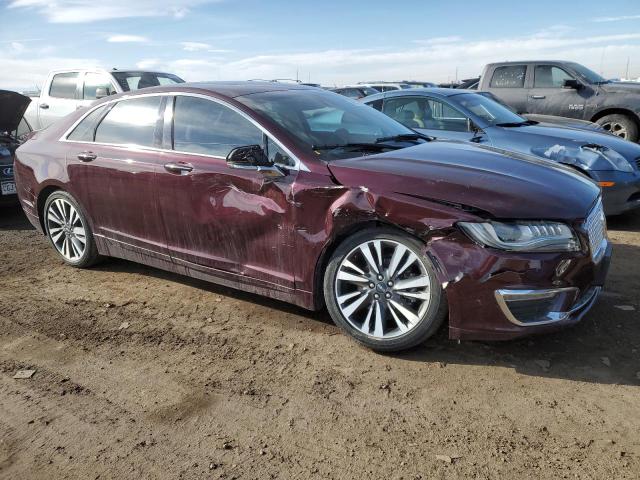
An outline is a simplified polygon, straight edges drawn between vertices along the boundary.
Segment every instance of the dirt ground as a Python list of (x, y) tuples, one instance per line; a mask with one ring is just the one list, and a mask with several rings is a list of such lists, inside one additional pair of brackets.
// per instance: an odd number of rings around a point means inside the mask
[[(606, 292), (581, 325), (560, 333), (510, 343), (449, 342), (444, 330), (422, 347), (400, 355), (380, 355), (362, 348), (340, 333), (325, 313), (315, 314), (285, 304), (113, 259), (87, 271), (64, 267), (45, 240), (32, 229), (18, 209), (0, 209), (0, 479), (210, 479), (327, 478), (344, 479), (526, 479), (531, 478), (640, 479), (640, 213), (610, 219), (610, 235), (616, 247)], [(27, 367), (37, 370), (31, 379), (12, 379), (16, 371)]]

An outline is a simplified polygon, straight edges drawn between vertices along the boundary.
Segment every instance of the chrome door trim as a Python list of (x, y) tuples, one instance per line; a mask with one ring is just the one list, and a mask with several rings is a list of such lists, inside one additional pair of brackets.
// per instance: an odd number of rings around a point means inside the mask
[(250, 122), (271, 139), (294, 160), (294, 166), (286, 165), (278, 165), (289, 170), (304, 171), (310, 171), (308, 167), (279, 140), (267, 129), (240, 109), (223, 100), (208, 95), (190, 92), (173, 91), (156, 93), (156, 92), (143, 94), (127, 95), (101, 103), (90, 108), (65, 131), (58, 141), (68, 143), (77, 143), (119, 147), (130, 149), (155, 152), (174, 153), (178, 153), (182, 155), (188, 155), (227, 160), (225, 157), (170, 149), (142, 146), (134, 144), (122, 144), (95, 142), (88, 142), (73, 140), (67, 138), (78, 125), (83, 120), (96, 109), (106, 105), (122, 101), (138, 98), (158, 96), (187, 96), (205, 99), (224, 106), (234, 111)]

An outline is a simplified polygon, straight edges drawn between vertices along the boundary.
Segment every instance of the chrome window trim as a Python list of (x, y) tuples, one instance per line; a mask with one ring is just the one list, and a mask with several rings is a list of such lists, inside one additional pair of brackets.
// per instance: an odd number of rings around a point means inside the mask
[(122, 144), (94, 142), (86, 142), (71, 140), (67, 138), (79, 124), (92, 112), (99, 107), (122, 101), (145, 97), (162, 96), (186, 96), (200, 98), (217, 103), (232, 110), (240, 115), (251, 123), (271, 139), (294, 160), (294, 166), (288, 165), (275, 164), (288, 170), (303, 171), (310, 171), (308, 167), (294, 154), (273, 134), (259, 123), (244, 112), (236, 107), (223, 100), (203, 94), (188, 92), (172, 91), (170, 92), (155, 92), (142, 94), (124, 95), (122, 97), (104, 102), (90, 108), (65, 131), (58, 141), (66, 143), (89, 144), (118, 147), (130, 149), (135, 149), (168, 153), (178, 153), (182, 155), (188, 155), (205, 157), (226, 160), (226, 157), (161, 148), (153, 147), (147, 147), (135, 144)]

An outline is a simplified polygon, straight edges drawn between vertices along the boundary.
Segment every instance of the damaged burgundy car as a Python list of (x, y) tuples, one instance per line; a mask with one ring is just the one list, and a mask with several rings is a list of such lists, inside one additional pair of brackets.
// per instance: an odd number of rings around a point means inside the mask
[(507, 339), (556, 329), (579, 321), (595, 301), (605, 279), (610, 253), (599, 190), (591, 180), (562, 166), (528, 156), (503, 154), (488, 147), (430, 140), (377, 111), (339, 95), (314, 88), (280, 84), (249, 82), (174, 85), (108, 98), (37, 134), (17, 150), (16, 179), (23, 208), (33, 225), (46, 234), (61, 258), (70, 265), (86, 268), (105, 256), (119, 257), (290, 302), (311, 310), (327, 307), (335, 322), (358, 341), (377, 350), (400, 350), (424, 342), (447, 318), (451, 339)]

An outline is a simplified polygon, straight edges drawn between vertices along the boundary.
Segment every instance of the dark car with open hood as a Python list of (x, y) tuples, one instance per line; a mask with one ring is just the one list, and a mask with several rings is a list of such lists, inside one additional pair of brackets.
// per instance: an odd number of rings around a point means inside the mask
[(365, 346), (384, 351), (407, 349), (424, 341), (447, 319), (451, 339), (507, 339), (558, 329), (578, 322), (592, 306), (602, 288), (611, 256), (598, 185), (570, 168), (528, 155), (502, 153), (492, 148), (460, 142), (432, 141), (368, 106), (331, 92), (304, 86), (251, 82), (175, 85), (110, 97), (36, 134), (16, 151), (16, 182), (22, 206), (33, 225), (45, 234), (63, 262), (76, 267), (90, 267), (102, 257), (119, 257), (274, 298), (314, 310), (326, 307), (337, 325)]
[(11, 91), (0, 90), (0, 204), (11, 203), (17, 203), (16, 191), (13, 170), (13, 158), (15, 150), (22, 142), (25, 137), (31, 130), (30, 126), (24, 118), (24, 114), (30, 102), (30, 98)]

